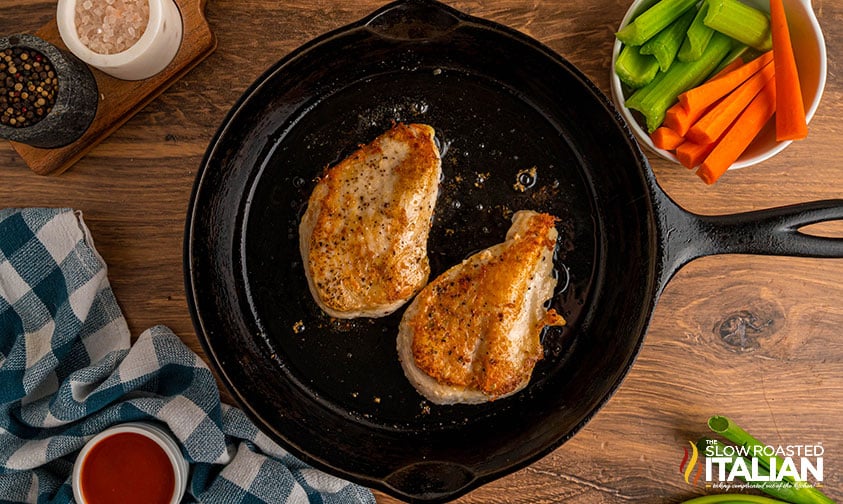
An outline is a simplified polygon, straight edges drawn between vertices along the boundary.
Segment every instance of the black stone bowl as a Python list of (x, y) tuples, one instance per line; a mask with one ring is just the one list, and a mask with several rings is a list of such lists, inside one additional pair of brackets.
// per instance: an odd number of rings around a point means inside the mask
[(37, 51), (47, 58), (54, 68), (58, 81), (58, 88), (51, 111), (41, 120), (25, 127), (14, 127), (0, 124), (0, 137), (40, 148), (55, 148), (67, 145), (80, 138), (90, 125), (97, 111), (98, 99), (98, 90), (96, 82), (90, 69), (80, 60), (68, 52), (62, 50), (40, 38), (29, 34), (20, 34), (0, 38), (0, 51), (13, 47), (24, 47)]

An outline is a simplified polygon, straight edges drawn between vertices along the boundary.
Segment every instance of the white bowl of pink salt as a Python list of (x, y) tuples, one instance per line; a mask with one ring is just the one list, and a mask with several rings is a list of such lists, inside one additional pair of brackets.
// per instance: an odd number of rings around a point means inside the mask
[(71, 52), (87, 64), (117, 78), (127, 80), (139, 80), (148, 78), (162, 71), (171, 63), (181, 44), (183, 33), (183, 23), (178, 7), (173, 0), (59, 0), (57, 7), (57, 23), (62, 40)]

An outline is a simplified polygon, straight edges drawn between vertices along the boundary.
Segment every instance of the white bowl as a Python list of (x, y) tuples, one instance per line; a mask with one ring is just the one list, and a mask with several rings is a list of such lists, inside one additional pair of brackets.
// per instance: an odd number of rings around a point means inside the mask
[[(809, 122), (817, 110), (825, 86), (827, 69), (826, 47), (822, 32), (809, 0), (784, 0), (784, 5), (787, 16), (806, 112), (806, 117)], [(660, 157), (678, 163), (677, 158), (672, 152), (657, 148), (653, 143), (646, 129), (624, 105), (623, 87), (614, 70), (615, 63), (622, 46), (621, 41), (615, 40), (612, 53), (611, 74), (611, 92), (614, 103), (628, 123), (638, 141)], [(735, 169), (753, 165), (768, 159), (786, 148), (792, 141), (776, 142), (773, 120), (771, 121), (730, 168)], [(623, 27), (657, 0), (635, 0), (628, 9), (618, 29)], [(741, 0), (745, 3), (765, 12), (769, 12), (769, 2), (765, 0)]]
[(81, 478), (82, 468), (88, 454), (99, 442), (108, 437), (121, 433), (132, 433), (144, 436), (152, 440), (166, 453), (172, 467), (175, 480), (174, 490), (170, 504), (179, 504), (186, 490), (189, 472), (189, 464), (183, 456), (178, 445), (169, 433), (157, 426), (146, 422), (128, 422), (113, 426), (101, 432), (88, 441), (82, 449), (77, 457), (73, 468), (71, 484), (75, 501), (79, 504), (86, 504), (81, 488)]
[(139, 80), (148, 78), (162, 71), (174, 58), (182, 42), (183, 24), (179, 9), (173, 0), (149, 0), (149, 19), (145, 30), (136, 43), (124, 51), (113, 54), (103, 54), (92, 51), (80, 40), (76, 29), (75, 16), (76, 5), (79, 0), (57, 0), (57, 24), (62, 40), (72, 53), (87, 64), (117, 78), (127, 80)]

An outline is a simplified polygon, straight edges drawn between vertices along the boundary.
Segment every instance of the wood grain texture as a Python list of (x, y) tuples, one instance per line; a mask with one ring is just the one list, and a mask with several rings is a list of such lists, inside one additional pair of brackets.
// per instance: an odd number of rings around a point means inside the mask
[[(100, 142), (107, 137), (211, 53), (216, 45), (216, 40), (204, 16), (205, 0), (175, 0), (182, 16), (183, 28), (182, 43), (170, 64), (157, 74), (147, 79), (131, 81), (118, 79), (91, 67), (100, 97), (95, 116), (87, 130), (75, 141), (61, 148), (43, 149), (12, 141), (12, 146), (32, 170), (39, 175), (59, 174), (69, 168)], [(54, 17), (34, 34), (69, 53), (59, 33)]]
[[(843, 260), (723, 255), (695, 260), (678, 272), (661, 297), (639, 359), (618, 392), (580, 433), (542, 460), (460, 498), (458, 503), (675, 503), (707, 491), (685, 483), (678, 469), (684, 445), (706, 433), (705, 420), (712, 414), (730, 415), (765, 443), (823, 443), (826, 493), (836, 501), (843, 501), (843, 431), (839, 415), (843, 408)], [(205, 13), (219, 43), (217, 50), (60, 177), (35, 176), (8, 145), (0, 145), (0, 203), (4, 206), (69, 206), (82, 210), (108, 267), (111, 283), (135, 336), (155, 323), (170, 326), (192, 349), (202, 353), (187, 311), (182, 276), (182, 240), (186, 208), (196, 170), (209, 140), (235, 100), (268, 66), (313, 37), (356, 20), (383, 4), (379, 1), (210, 0)], [(715, 185), (707, 188), (687, 169), (651, 156), (653, 169), (661, 186), (685, 209), (704, 214), (722, 214), (843, 196), (843, 150), (839, 147), (843, 114), (843, 85), (837, 77), (843, 51), (843, 3), (814, 0), (814, 9), (825, 32), (829, 61), (829, 79), (808, 137), (761, 165), (729, 172)], [(610, 56), (613, 34), (629, 2), (618, 0), (573, 0), (566, 2), (450, 0), (446, 3), (467, 13), (501, 22), (540, 40), (579, 67), (605, 94), (609, 92)], [(16, 9), (0, 8), (0, 32), (33, 31), (48, 21), (55, 4), (39, 0), (16, 0)], [(749, 351), (725, 342), (721, 328), (737, 342), (741, 331), (758, 345)], [(817, 225), (813, 232), (843, 237), (843, 224)], [(378, 492), (379, 503), (398, 502)]]

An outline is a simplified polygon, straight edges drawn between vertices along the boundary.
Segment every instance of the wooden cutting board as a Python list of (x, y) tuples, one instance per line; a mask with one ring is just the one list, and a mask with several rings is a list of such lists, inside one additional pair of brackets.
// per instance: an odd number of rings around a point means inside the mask
[[(66, 170), (174, 83), (214, 51), (216, 47), (216, 38), (210, 29), (204, 14), (206, 0), (175, 0), (180, 10), (183, 22), (183, 41), (172, 62), (161, 72), (149, 78), (137, 81), (127, 81), (112, 77), (94, 68), (91, 69), (97, 84), (100, 97), (96, 114), (90, 126), (81, 137), (71, 144), (59, 148), (43, 149), (16, 142), (10, 142), (15, 151), (20, 155), (33, 172), (41, 175), (58, 174)], [(36, 35), (64, 50), (69, 52), (61, 39), (55, 18), (37, 31)]]

